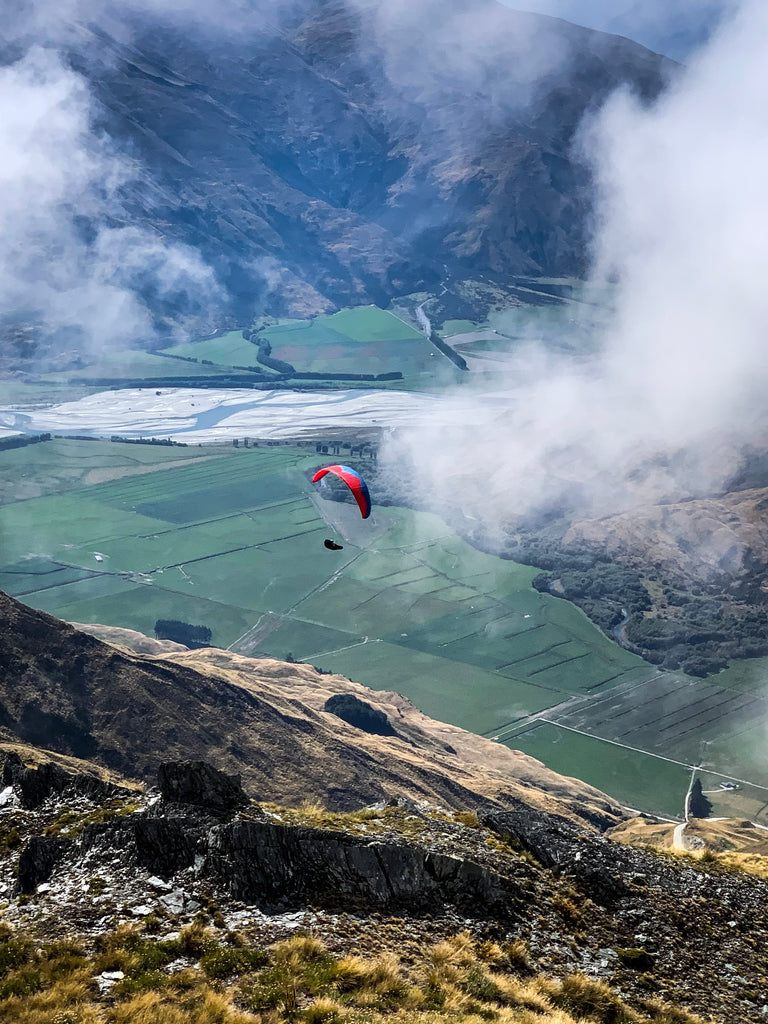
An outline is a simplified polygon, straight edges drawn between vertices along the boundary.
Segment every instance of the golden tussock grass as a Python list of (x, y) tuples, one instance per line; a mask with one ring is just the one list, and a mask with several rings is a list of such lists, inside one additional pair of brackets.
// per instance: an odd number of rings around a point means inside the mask
[[(41, 946), (4, 928), (0, 937), (0, 987), (0, 1021), (4, 1024), (388, 1024), (482, 1023), (517, 1024), (700, 1024), (694, 1016), (654, 1000), (647, 1000), (639, 1011), (631, 1009), (605, 982), (577, 974), (558, 980), (531, 976), (524, 944), (477, 941), (464, 932), (428, 946), (418, 964), (405, 963), (392, 951), (371, 959), (356, 955), (333, 955), (316, 934), (297, 934), (266, 949), (249, 949), (245, 937), (233, 935), (222, 945), (206, 927), (196, 924), (184, 928), (177, 939), (159, 942), (137, 927), (124, 926), (99, 938), (91, 956), (76, 939)], [(125, 975), (106, 995), (99, 992), (95, 977), (104, 970), (123, 970)], [(169, 975), (163, 967), (181, 955), (189, 961), (189, 967)]]

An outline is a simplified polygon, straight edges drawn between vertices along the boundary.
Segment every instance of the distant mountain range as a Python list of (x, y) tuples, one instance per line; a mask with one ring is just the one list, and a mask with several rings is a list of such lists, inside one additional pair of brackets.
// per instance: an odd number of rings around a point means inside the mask
[(124, 188), (114, 221), (152, 228), (167, 240), (191, 244), (216, 271), (230, 296), (222, 309), (242, 315), (263, 309), (302, 316), (341, 305), (375, 302), (385, 306), (394, 295), (437, 289), (442, 280), (480, 275), (504, 282), (517, 275), (578, 275), (584, 272), (591, 195), (589, 171), (571, 148), (582, 118), (622, 84), (648, 99), (657, 95), (677, 65), (623, 38), (583, 29), (559, 20), (516, 12), (488, 0), (420, 5), (418, 19), (381, 3), (303, 0), (289, 20), (234, 39), (144, 20), (121, 40), (102, 25), (82, 25), (66, 59), (85, 76), (100, 106), (99, 125), (144, 168), (142, 176)]

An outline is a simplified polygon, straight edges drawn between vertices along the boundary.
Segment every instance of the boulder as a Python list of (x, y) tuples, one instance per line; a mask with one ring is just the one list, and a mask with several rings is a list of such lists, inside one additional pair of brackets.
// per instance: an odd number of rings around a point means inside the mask
[(214, 813), (228, 813), (249, 804), (250, 800), (240, 785), (240, 775), (229, 775), (214, 768), (205, 761), (170, 761), (161, 764), (158, 771), (158, 783), (163, 801), (167, 803), (191, 804)]
[(393, 736), (397, 735), (385, 713), (366, 702), (349, 693), (339, 693), (332, 696), (324, 703), (323, 710), (333, 714), (349, 724), (369, 734), (387, 736)]

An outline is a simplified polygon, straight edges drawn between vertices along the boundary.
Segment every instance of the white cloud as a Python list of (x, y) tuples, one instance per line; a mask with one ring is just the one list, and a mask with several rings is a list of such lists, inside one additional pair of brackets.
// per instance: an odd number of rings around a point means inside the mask
[(413, 459), (424, 482), (445, 502), (459, 501), (490, 522), (575, 493), (599, 513), (662, 497), (677, 497), (722, 484), (737, 466), (739, 446), (766, 431), (768, 309), (765, 183), (768, 179), (768, 61), (768, 8), (758, 0), (748, 0), (668, 93), (649, 109), (625, 92), (613, 97), (583, 135), (583, 145), (593, 164), (599, 190), (595, 245), (596, 277), (609, 272), (616, 278), (615, 313), (594, 355), (563, 361), (535, 347), (520, 351), (510, 368), (516, 385), (508, 391), (506, 414), (488, 413), (483, 428), (432, 431), (427, 424), (418, 436), (393, 441), (387, 454), (392, 467)]
[(35, 46), (16, 62), (0, 68), (0, 231), (0, 311), (5, 316), (17, 314), (44, 322), (51, 331), (76, 327), (84, 344), (96, 348), (108, 343), (124, 343), (153, 334), (152, 318), (142, 296), (149, 291), (177, 299), (185, 295), (194, 308), (221, 295), (214, 275), (193, 249), (165, 242), (150, 232), (125, 225), (120, 188), (139, 177), (141, 168), (118, 151), (110, 139), (95, 129), (93, 105), (86, 81), (65, 65), (54, 50)]

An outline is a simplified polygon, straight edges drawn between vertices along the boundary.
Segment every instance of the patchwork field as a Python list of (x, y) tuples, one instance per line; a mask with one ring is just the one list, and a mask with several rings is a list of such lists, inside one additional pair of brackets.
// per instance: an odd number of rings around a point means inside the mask
[(342, 310), (334, 314), (306, 320), (286, 320), (271, 322), (259, 328), (252, 341), (244, 339), (241, 331), (233, 331), (218, 336), (165, 349), (166, 354), (207, 361), (222, 368), (237, 366), (257, 366), (258, 338), (270, 341), (272, 358), (289, 364), (302, 373), (377, 374), (399, 372), (404, 376), (397, 386), (422, 386), (447, 373), (451, 383), (456, 374), (450, 363), (438, 354), (424, 334), (396, 315), (373, 305)]
[(507, 744), (523, 751), (543, 761), (555, 771), (578, 778), (588, 778), (591, 783), (627, 805), (640, 810), (652, 809), (657, 814), (680, 817), (683, 813), (685, 797), (691, 774), (688, 766), (615, 745), (602, 740), (568, 731), (548, 722), (537, 722), (531, 727), (518, 733)]
[[(659, 672), (607, 640), (575, 606), (537, 592), (529, 585), (538, 570), (481, 553), (455, 536), (437, 516), (379, 507), (363, 522), (354, 503), (330, 501), (309, 480), (320, 459), (313, 448), (279, 444), (249, 448), (161, 446), (57, 439), (0, 453), (0, 588), (34, 606), (69, 620), (131, 627), (151, 635), (158, 617), (209, 626), (214, 644), (247, 654), (297, 658), (377, 688), (401, 691), (427, 713), (534, 754), (559, 771), (581, 777), (636, 807), (667, 814), (679, 813), (693, 763), (705, 762), (714, 776), (740, 777), (744, 784), (734, 798), (761, 814), (759, 788), (746, 804), (747, 783), (768, 786), (764, 757), (768, 704), (765, 694)], [(328, 536), (344, 546), (331, 552), (322, 543)]]
[(273, 357), (291, 364), (298, 370), (306, 372), (383, 373), (399, 371), (406, 379), (428, 373), (434, 369), (435, 360), (443, 362), (424, 334), (393, 314), (374, 306), (342, 310), (336, 314), (307, 321), (298, 321), (265, 327), (259, 333), (271, 343)]

